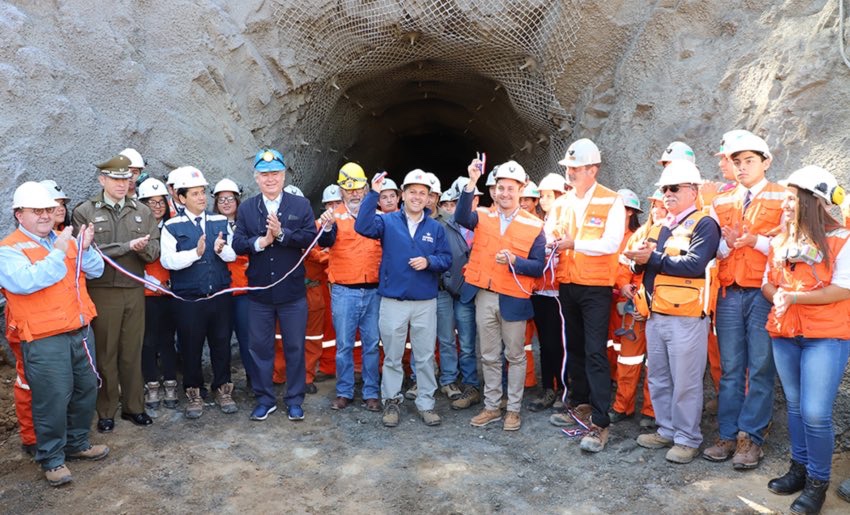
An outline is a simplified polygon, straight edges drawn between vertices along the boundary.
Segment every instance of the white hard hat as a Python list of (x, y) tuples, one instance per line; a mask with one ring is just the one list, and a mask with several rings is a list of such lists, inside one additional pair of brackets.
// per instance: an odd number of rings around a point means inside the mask
[(538, 190), (556, 191), (562, 193), (566, 193), (566, 186), (567, 182), (566, 178), (562, 175), (554, 173), (550, 173), (543, 178), (538, 186)]
[(427, 173), (420, 169), (414, 169), (406, 174), (405, 178), (402, 185), (402, 188), (405, 188), (409, 185), (417, 184), (422, 185), (428, 187), (430, 192), (432, 185)]
[(450, 201), (457, 201), (459, 197), (457, 192), (454, 188), (450, 188), (441, 194), (439, 201), (440, 203)]
[[(459, 177), (451, 184), (451, 189), (456, 191), (457, 198), (459, 198), (461, 193), (465, 189), (469, 182), (469, 177)], [(483, 194), (476, 186), (474, 190), (474, 195), (478, 196)]]
[(729, 140), (725, 140), (723, 147), (723, 154), (729, 157), (736, 153), (744, 151), (758, 152), (764, 155), (766, 159), (771, 159), (772, 155), (767, 144), (764, 139), (751, 133), (741, 133), (733, 137)]
[(640, 199), (636, 193), (629, 189), (621, 189), (616, 192), (622, 197), (624, 204), (625, 208), (630, 208), (638, 211), (643, 212), (640, 205)]
[(503, 179), (511, 179), (516, 181), (523, 185), (525, 185), (528, 179), (527, 173), (521, 165), (515, 161), (511, 160), (499, 165), (494, 176), (496, 180)]
[(20, 185), (14, 192), (12, 207), (13, 209), (24, 208), (36, 209), (58, 207), (59, 205), (53, 198), (52, 194), (40, 183), (33, 181), (27, 181)]
[(685, 160), (673, 160), (664, 169), (659, 180), (656, 184), (659, 188), (665, 186), (683, 184), (693, 184), (698, 185), (703, 183), (698, 169), (695, 164)]
[(685, 143), (679, 141), (671, 142), (664, 151), (658, 161), (658, 164), (675, 160), (686, 160), (695, 163), (695, 155), (693, 149)]
[(70, 197), (67, 196), (59, 185), (53, 180), (40, 180), (40, 184), (46, 188), (51, 195), (54, 200), (70, 200)]
[(795, 171), (786, 179), (777, 182), (783, 186), (792, 186), (806, 190), (830, 205), (842, 205), (845, 195), (844, 189), (839, 185), (834, 175), (823, 168), (818, 166), (810, 165)]
[(291, 184), (284, 187), (283, 191), (300, 197), (304, 197), (304, 195), (300, 188), (294, 185)]
[(172, 174), (176, 174), (173, 180), (173, 186), (175, 190), (185, 188), (189, 188), (201, 186), (208, 186), (208, 183), (204, 177), (202, 172), (196, 168), (191, 166), (183, 166), (172, 171), (169, 177), (170, 179)]
[(182, 168), (178, 168), (173, 170), (167, 175), (166, 181), (165, 181), (167, 185), (169, 185), (173, 186), (177, 177), (183, 172)]
[(322, 199), (323, 204), (330, 202), (338, 201), (342, 201), (339, 186), (335, 184), (330, 184), (323, 190)]
[(118, 153), (126, 157), (130, 160), (130, 167), (138, 168), (143, 169), (146, 165), (146, 163), (139, 152), (132, 148), (127, 148)]
[(400, 191), (397, 185), (392, 179), (385, 177), (382, 184), (380, 191), (381, 192), (388, 190), (393, 190)]
[(540, 198), (540, 192), (537, 186), (533, 181), (529, 181), (524, 188), (519, 197)]
[(586, 138), (582, 138), (571, 144), (567, 150), (564, 158), (558, 163), (564, 166), (571, 167), (577, 167), (597, 164), (601, 163), (601, 154), (597, 145), (591, 140)]
[(495, 186), (496, 182), (496, 180), (495, 175), (499, 167), (499, 165), (497, 165), (493, 167), (493, 168), (487, 176), (487, 178), (485, 184), (486, 187)]
[(435, 174), (428, 172), (427, 171), (426, 175), (430, 183), (430, 193), (442, 194), (441, 184), (439, 180)]
[(714, 155), (717, 157), (725, 155), (724, 151), (727, 144), (734, 139), (744, 134), (753, 134), (749, 131), (740, 129), (735, 129), (737, 130), (732, 130), (725, 133), (723, 135), (719, 149), (719, 151)]
[(237, 194), (241, 196), (243, 189), (233, 180), (225, 178), (217, 182), (214, 188), (212, 193), (215, 195), (221, 192), (232, 192)]
[(137, 189), (137, 197), (141, 200), (157, 196), (166, 196), (168, 192), (166, 185), (156, 178), (148, 178), (139, 185)]

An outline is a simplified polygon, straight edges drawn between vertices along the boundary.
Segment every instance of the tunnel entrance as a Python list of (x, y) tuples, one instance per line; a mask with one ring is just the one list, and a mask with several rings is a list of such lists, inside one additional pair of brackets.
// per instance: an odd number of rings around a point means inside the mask
[(338, 169), (345, 161), (357, 161), (371, 174), (385, 169), (394, 180), (401, 181), (407, 171), (417, 167), (436, 174), (445, 186), (462, 174), (477, 151), (488, 153), (488, 167), (515, 158), (535, 180), (556, 168), (570, 138), (573, 116), (554, 98), (554, 86), (573, 50), (580, 12), (573, 0), (412, 0), (343, 0), (320, 5), (296, 1), (279, 6), (274, 13), (286, 51), (298, 56), (299, 69), (292, 72), (300, 82), (295, 92), (305, 100), (289, 133), (298, 135), (295, 141), (280, 141), (278, 146), (288, 150), (288, 162), (297, 172), (292, 181), (314, 199), (327, 184), (335, 181)]

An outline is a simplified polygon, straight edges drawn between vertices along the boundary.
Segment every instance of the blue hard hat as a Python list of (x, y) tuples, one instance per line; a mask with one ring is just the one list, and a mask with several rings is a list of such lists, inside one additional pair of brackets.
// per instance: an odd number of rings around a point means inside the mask
[(255, 155), (254, 169), (259, 172), (268, 172), (285, 171), (286, 167), (283, 156), (281, 153), (273, 149), (262, 149)]

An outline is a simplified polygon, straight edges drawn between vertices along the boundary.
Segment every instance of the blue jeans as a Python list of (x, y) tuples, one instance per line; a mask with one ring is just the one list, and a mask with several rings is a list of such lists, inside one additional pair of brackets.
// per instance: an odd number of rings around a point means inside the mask
[(238, 343), (240, 356), (246, 375), (248, 379), (255, 375), (254, 368), (254, 360), (250, 353), (249, 330), (249, 304), (248, 295), (233, 296), (232, 309), (232, 314), (234, 330)]
[(440, 370), (439, 385), (442, 386), (455, 382), (458, 376), (458, 351), (455, 333), (454, 300), (448, 291), (439, 290), (437, 298), (437, 338), (439, 345), (439, 364)]
[(830, 479), (831, 462), (834, 444), (834, 433), (832, 415), (834, 402), (850, 352), (850, 341), (835, 339), (813, 339), (798, 337), (792, 339), (786, 338), (773, 338), (773, 353), (777, 370), (785, 393), (788, 418), (788, 426), (791, 443), (792, 459), (807, 466), (807, 475), (814, 479), (825, 481)]
[(764, 432), (772, 417), (774, 394), (775, 368), (771, 347), (771, 339), (765, 328), (771, 306), (758, 288), (736, 289), (727, 287), (724, 298), (722, 289), (717, 301), (716, 326), (722, 370), (718, 400), (718, 422), (720, 439), (735, 441), (739, 431), (746, 432), (755, 444), (764, 445)]
[(475, 317), (475, 304), (474, 299), (466, 303), (458, 299), (454, 299), (453, 303), (455, 324), (457, 331), (460, 346), (459, 359), (459, 364), (461, 383), (478, 387), (479, 383), (477, 372), (476, 341), (476, 337), (477, 331)]
[(376, 288), (359, 289), (333, 284), (331, 288), (331, 304), (333, 324), (336, 332), (336, 396), (353, 399), (354, 395), (354, 371), (353, 354), (356, 333), (359, 327), (362, 346), (362, 367), (363, 389), (362, 394), (364, 399), (380, 399), (379, 358), (379, 334), (378, 319), (380, 300)]

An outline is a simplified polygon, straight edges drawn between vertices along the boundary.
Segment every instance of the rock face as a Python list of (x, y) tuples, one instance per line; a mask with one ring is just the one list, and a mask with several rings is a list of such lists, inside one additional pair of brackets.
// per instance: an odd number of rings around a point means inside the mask
[[(132, 2), (63, 1), (19, 0), (0, 4), (0, 191), (6, 199), (23, 180), (53, 178), (77, 201), (93, 193), (96, 183), (93, 165), (130, 145), (140, 150), (157, 176), (185, 163), (200, 167), (212, 181), (228, 176), (252, 189), (251, 158), (258, 147), (267, 145), (282, 149), (294, 171), (289, 178), (315, 200), (344, 160), (358, 160), (372, 172), (384, 167), (396, 180), (417, 164), (435, 170), (446, 182), (461, 172), (476, 150), (488, 151), (491, 164), (514, 157), (537, 179), (552, 170), (567, 144), (578, 137), (593, 137), (603, 151), (602, 183), (650, 194), (659, 171), (654, 162), (672, 139), (693, 145), (704, 176), (718, 177), (713, 156), (723, 131), (745, 127), (765, 137), (775, 156), (770, 177), (777, 180), (804, 164), (821, 164), (847, 181), (850, 162), (850, 72), (838, 53), (838, 2), (823, 0), (658, 0), (654, 1), (442, 0), (316, 2), (283, 0)], [(3, 217), (3, 233), (11, 229), (11, 218)]]

